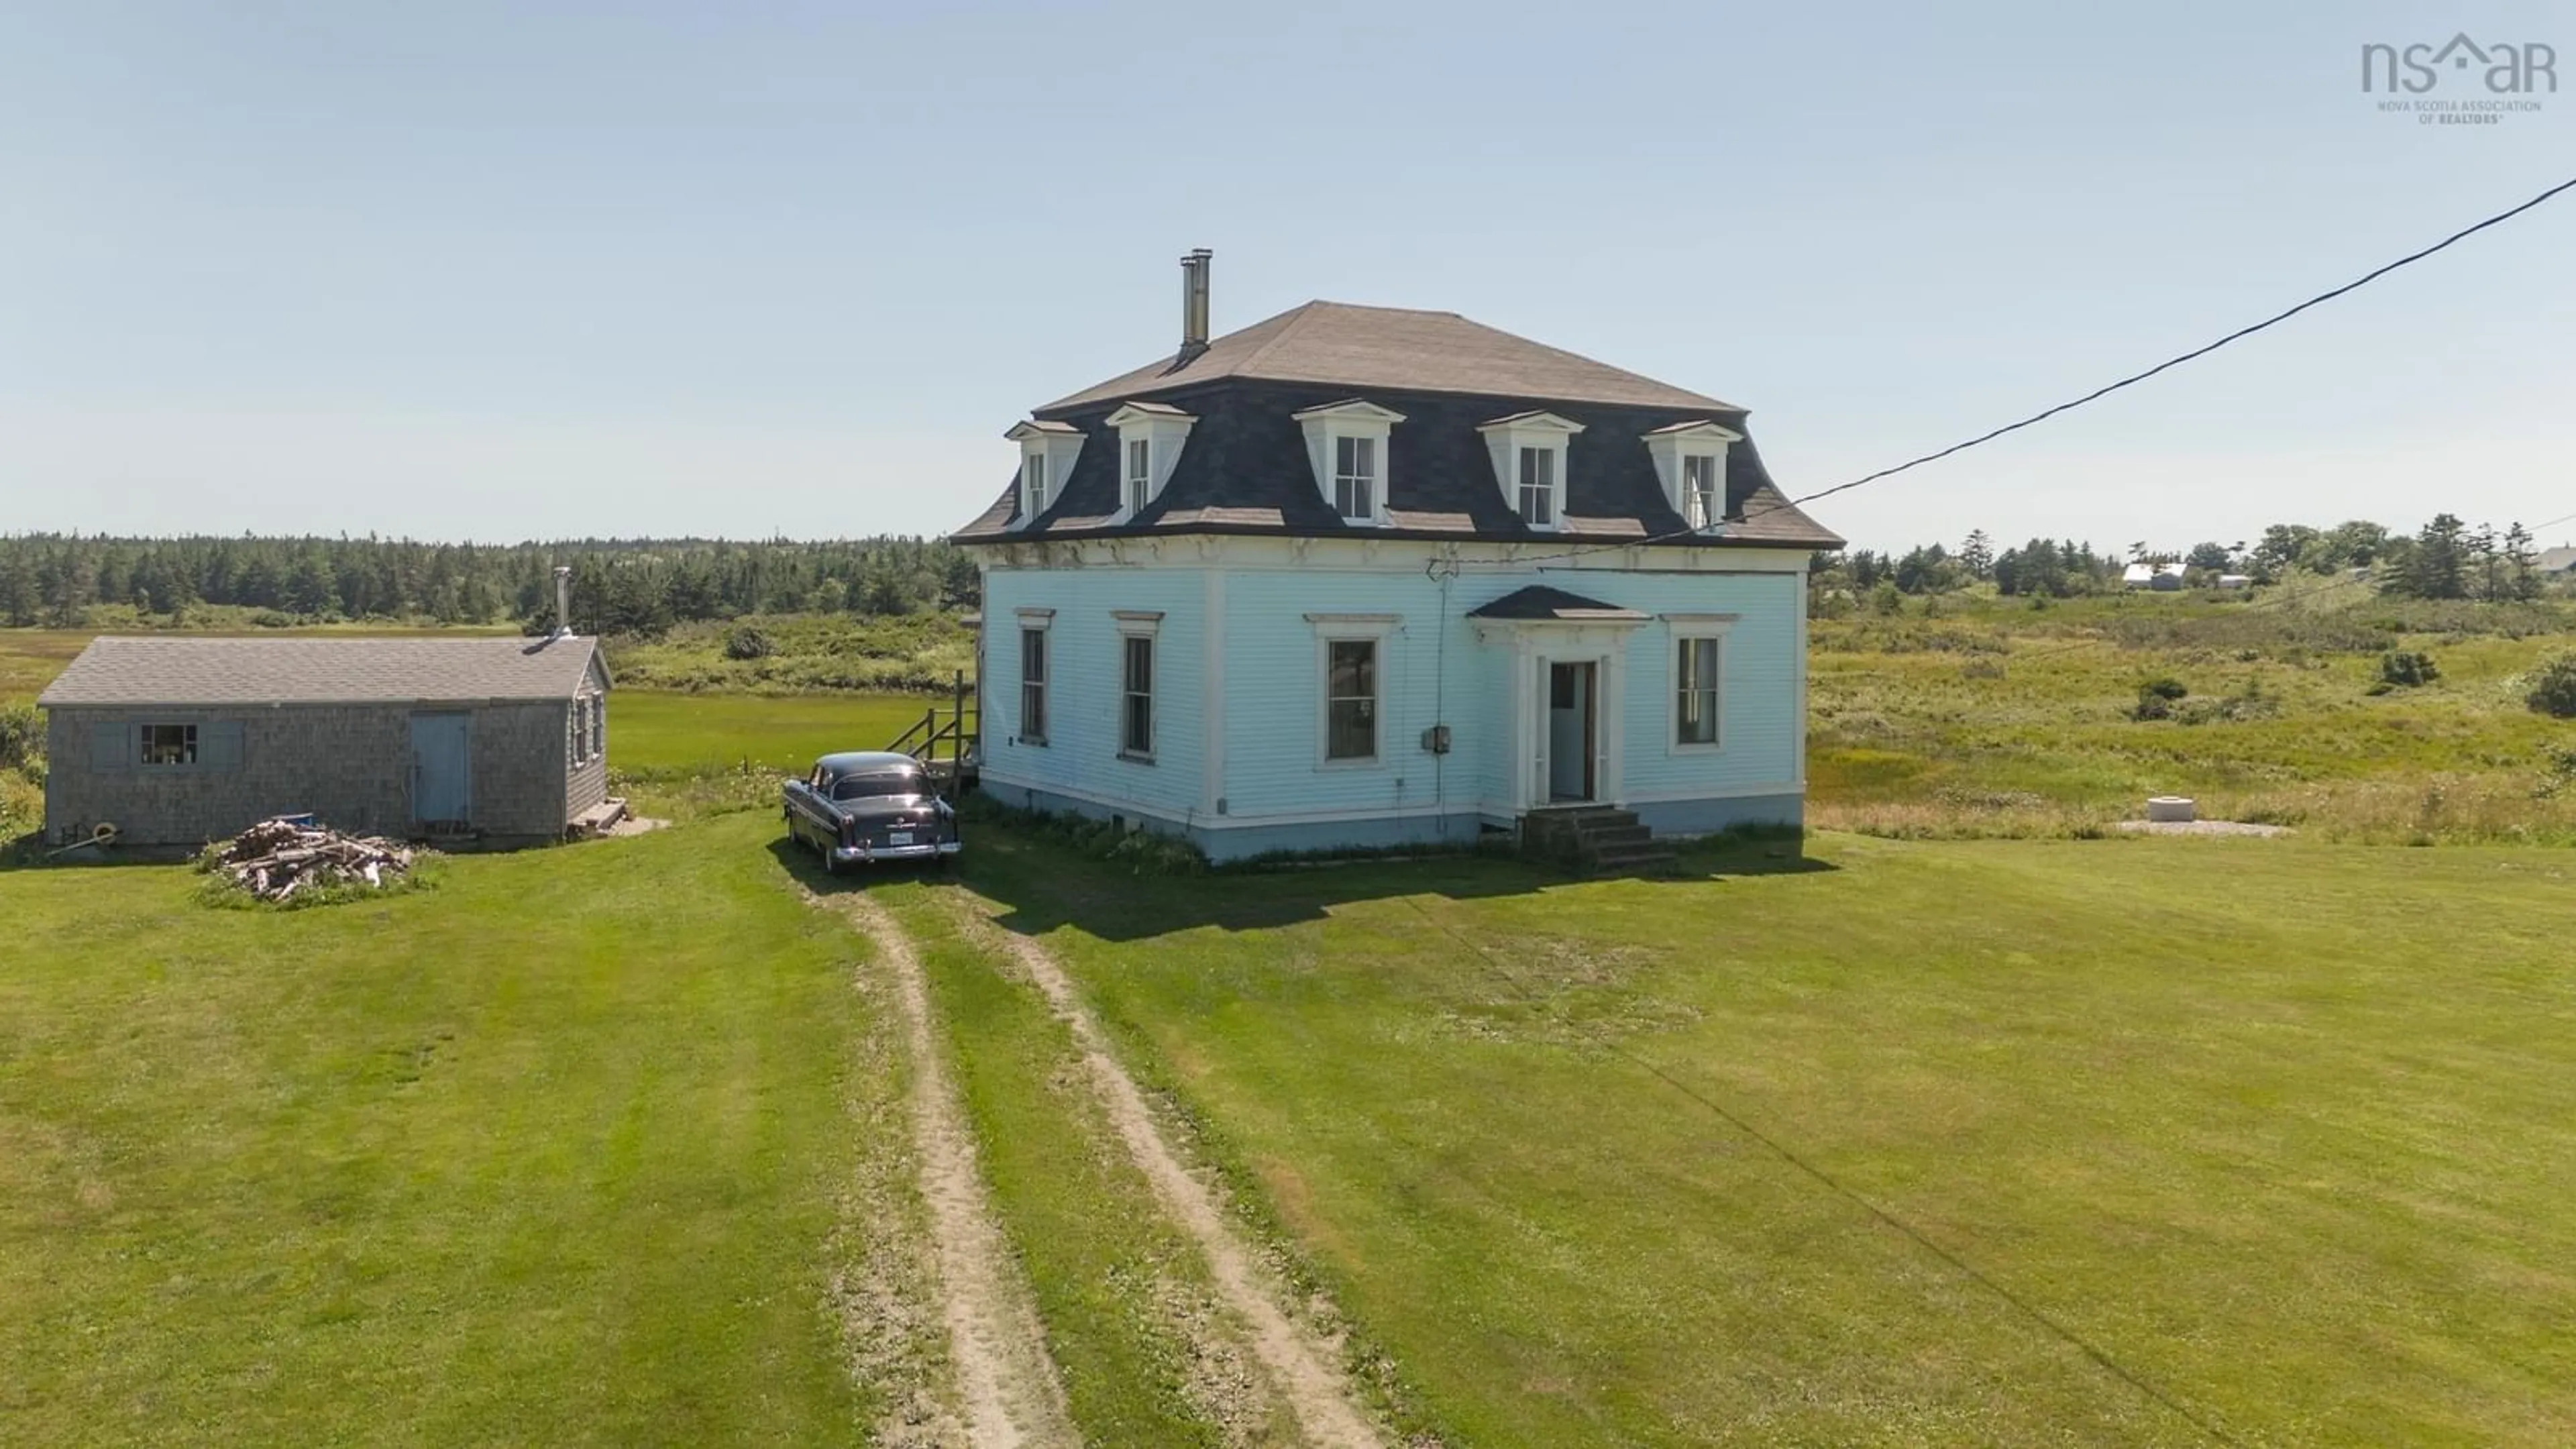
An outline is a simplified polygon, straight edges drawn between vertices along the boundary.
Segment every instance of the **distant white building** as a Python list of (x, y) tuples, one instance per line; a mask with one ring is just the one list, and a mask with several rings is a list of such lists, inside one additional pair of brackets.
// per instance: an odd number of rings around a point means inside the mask
[(2141, 562), (2128, 564), (2124, 569), (2122, 579), (2123, 586), (2132, 589), (2151, 589), (2157, 591), (2175, 591), (2183, 587), (2185, 565), (2181, 563), (2150, 564)]
[(2576, 575), (2576, 547), (2563, 546), (2542, 551), (2537, 558), (2535, 567), (2542, 575), (2559, 576)]

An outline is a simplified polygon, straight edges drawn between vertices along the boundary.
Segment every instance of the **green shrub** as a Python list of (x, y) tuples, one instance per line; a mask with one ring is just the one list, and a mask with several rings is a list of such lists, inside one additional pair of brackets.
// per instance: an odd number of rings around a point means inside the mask
[(723, 651), (726, 658), (737, 661), (747, 661), (768, 658), (775, 650), (769, 637), (758, 628), (743, 624), (729, 631), (724, 641)]
[(293, 617), (277, 610), (261, 610), (250, 615), (249, 622), (256, 627), (271, 629), (278, 629), (294, 627), (298, 621)]
[(2188, 696), (2188, 689), (2181, 682), (2169, 676), (2159, 676), (2140, 685), (2136, 703), (2131, 713), (2133, 718), (2142, 721), (2164, 720), (2175, 716), (2174, 702)]
[(2559, 718), (2576, 718), (2576, 654), (2564, 654), (2550, 661), (2533, 675), (2525, 701), (2531, 710)]
[(0, 705), (0, 769), (23, 770), (39, 759), (44, 741), (44, 725), (40, 712), (31, 704)]
[(2380, 661), (2380, 681), (2394, 687), (2418, 687), (2431, 683), (2440, 676), (2432, 655), (2421, 651), (2399, 650), (2383, 654)]
[(979, 793), (968, 795), (959, 809), (966, 822), (1000, 823), (1094, 860), (1127, 864), (1136, 874), (1199, 875), (1209, 872), (1210, 862), (1194, 844), (1128, 823), (1099, 820), (1077, 815), (1018, 809)]

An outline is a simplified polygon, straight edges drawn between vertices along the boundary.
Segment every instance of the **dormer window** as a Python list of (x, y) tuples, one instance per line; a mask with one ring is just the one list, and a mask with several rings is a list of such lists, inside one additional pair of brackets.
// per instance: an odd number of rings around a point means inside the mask
[(1714, 455), (1685, 453), (1682, 459), (1682, 489), (1684, 518), (1692, 528), (1705, 530), (1718, 522), (1721, 516), (1721, 494), (1717, 468), (1718, 458)]
[(1584, 425), (1549, 412), (1537, 411), (1515, 415), (1482, 425), (1479, 430), (1486, 436), (1505, 502), (1525, 526), (1535, 530), (1553, 531), (1560, 527), (1565, 513), (1567, 478), (1567, 453), (1571, 438), (1584, 430)]
[(1347, 521), (1370, 521), (1376, 516), (1376, 440), (1368, 437), (1342, 436), (1335, 439), (1334, 499), (1337, 512)]
[(1311, 470), (1321, 497), (1344, 523), (1356, 526), (1376, 526), (1388, 523), (1388, 445), (1392, 427), (1404, 421), (1404, 416), (1363, 400), (1351, 399), (1291, 414), (1304, 430)]
[(1695, 419), (1655, 430), (1643, 435), (1669, 503), (1693, 531), (1713, 531), (1722, 526), (1725, 516), (1725, 485), (1727, 450), (1732, 443), (1742, 441), (1742, 435), (1707, 419)]
[(1083, 445), (1084, 434), (1071, 424), (1051, 421), (1029, 421), (1016, 425), (1005, 435), (1021, 446), (1022, 456), (1018, 480), (1019, 527), (1029, 527), (1058, 498)]
[(1126, 512), (1131, 516), (1142, 511), (1152, 496), (1153, 487), (1150, 440), (1139, 438), (1126, 442), (1125, 499)]
[(1107, 425), (1118, 430), (1121, 441), (1120, 502), (1116, 522), (1132, 521), (1159, 497), (1171, 476), (1196, 418), (1168, 404), (1131, 401), (1106, 418)]

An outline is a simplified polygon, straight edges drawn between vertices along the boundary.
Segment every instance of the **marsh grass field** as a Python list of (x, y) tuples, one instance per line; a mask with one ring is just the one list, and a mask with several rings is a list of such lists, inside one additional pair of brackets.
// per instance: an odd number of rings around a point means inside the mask
[[(1917, 601), (1904, 614), (1816, 620), (1811, 638), (1810, 823), (1893, 836), (2039, 836), (2096, 833), (2156, 793), (2194, 795), (2204, 816), (2292, 826), (2311, 838), (2374, 844), (2490, 842), (2576, 843), (2576, 724), (2533, 712), (2523, 700), (2532, 671), (2576, 645), (2576, 609), (2563, 602), (2492, 606), (2401, 601), (2319, 586), (2311, 603), (2275, 593), (2251, 604), (2201, 594), (2145, 594), (2056, 602), (2041, 610), (2015, 600), (1954, 601), (1928, 618)], [(2440, 677), (2420, 687), (2381, 686), (2381, 659), (2397, 650), (2430, 654)], [(2167, 680), (2187, 691), (2161, 720), (2135, 718), (2141, 686)]]
[[(2576, 1429), (2576, 1040), (2576, 855), (2557, 762), (2576, 727), (2524, 709), (2517, 682), (2569, 642), (2560, 612), (2267, 606), (2160, 597), (2029, 607), (1996, 601), (1816, 622), (1809, 839), (1694, 846), (1674, 879), (1583, 881), (1484, 856), (1191, 879), (1075, 856), (1036, 832), (985, 825), (952, 875), (827, 880), (777, 838), (775, 777), (824, 749), (884, 744), (929, 703), (923, 695), (620, 688), (609, 743), (623, 786), (678, 824), (638, 839), (451, 861), (428, 891), (299, 913), (204, 908), (184, 867), (0, 868), (0, 1443), (937, 1443), (906, 1406), (938, 1399), (942, 1350), (918, 1320), (865, 1321), (866, 1286), (921, 1254), (922, 1205), (900, 1193), (908, 1065), (871, 942), (815, 900), (857, 891), (912, 940), (993, 1211), (1086, 1441), (1126, 1446), (1296, 1443), (1292, 1425), (1227, 1341), (1208, 1275), (1088, 1093), (1068, 1028), (1003, 940), (1048, 951), (1164, 1122), (1222, 1188), (1234, 1222), (1337, 1343), (1389, 1441), (1412, 1445), (2568, 1443)], [(2105, 827), (2162, 790), (2296, 829), (2274, 840), (2126, 839)], [(78, 649), (78, 635), (0, 632), (0, 707), (22, 702)], [(2434, 683), (2371, 692), (2393, 648), (2433, 654)], [(2181, 717), (2134, 718), (2141, 685), (2169, 677)]]

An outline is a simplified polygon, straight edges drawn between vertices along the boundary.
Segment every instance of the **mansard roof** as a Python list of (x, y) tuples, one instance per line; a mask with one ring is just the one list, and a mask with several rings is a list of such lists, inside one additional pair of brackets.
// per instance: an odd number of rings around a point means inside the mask
[[(1021, 519), (1015, 478), (955, 539), (962, 543), (1215, 533), (1527, 542), (1547, 541), (1835, 548), (1843, 541), (1796, 509), (1772, 482), (1736, 406), (1482, 326), (1454, 314), (1314, 302), (1210, 342), (1204, 352), (1143, 368), (1036, 409), (1034, 426), (1101, 434), (1122, 409), (1183, 413), (1195, 420), (1168, 479), (1150, 505), (1125, 518), (1116, 449), (1084, 449), (1035, 522)], [(1386, 438), (1384, 524), (1350, 523), (1339, 516), (1317, 488), (1299, 415), (1356, 403), (1399, 417)], [(1493, 454), (1480, 428), (1544, 413), (1567, 424), (1563, 517), (1553, 531), (1524, 524), (1495, 480)], [(1664, 491), (1646, 436), (1713, 429), (1737, 439), (1726, 448), (1726, 519), (1718, 529), (1693, 532)]]

